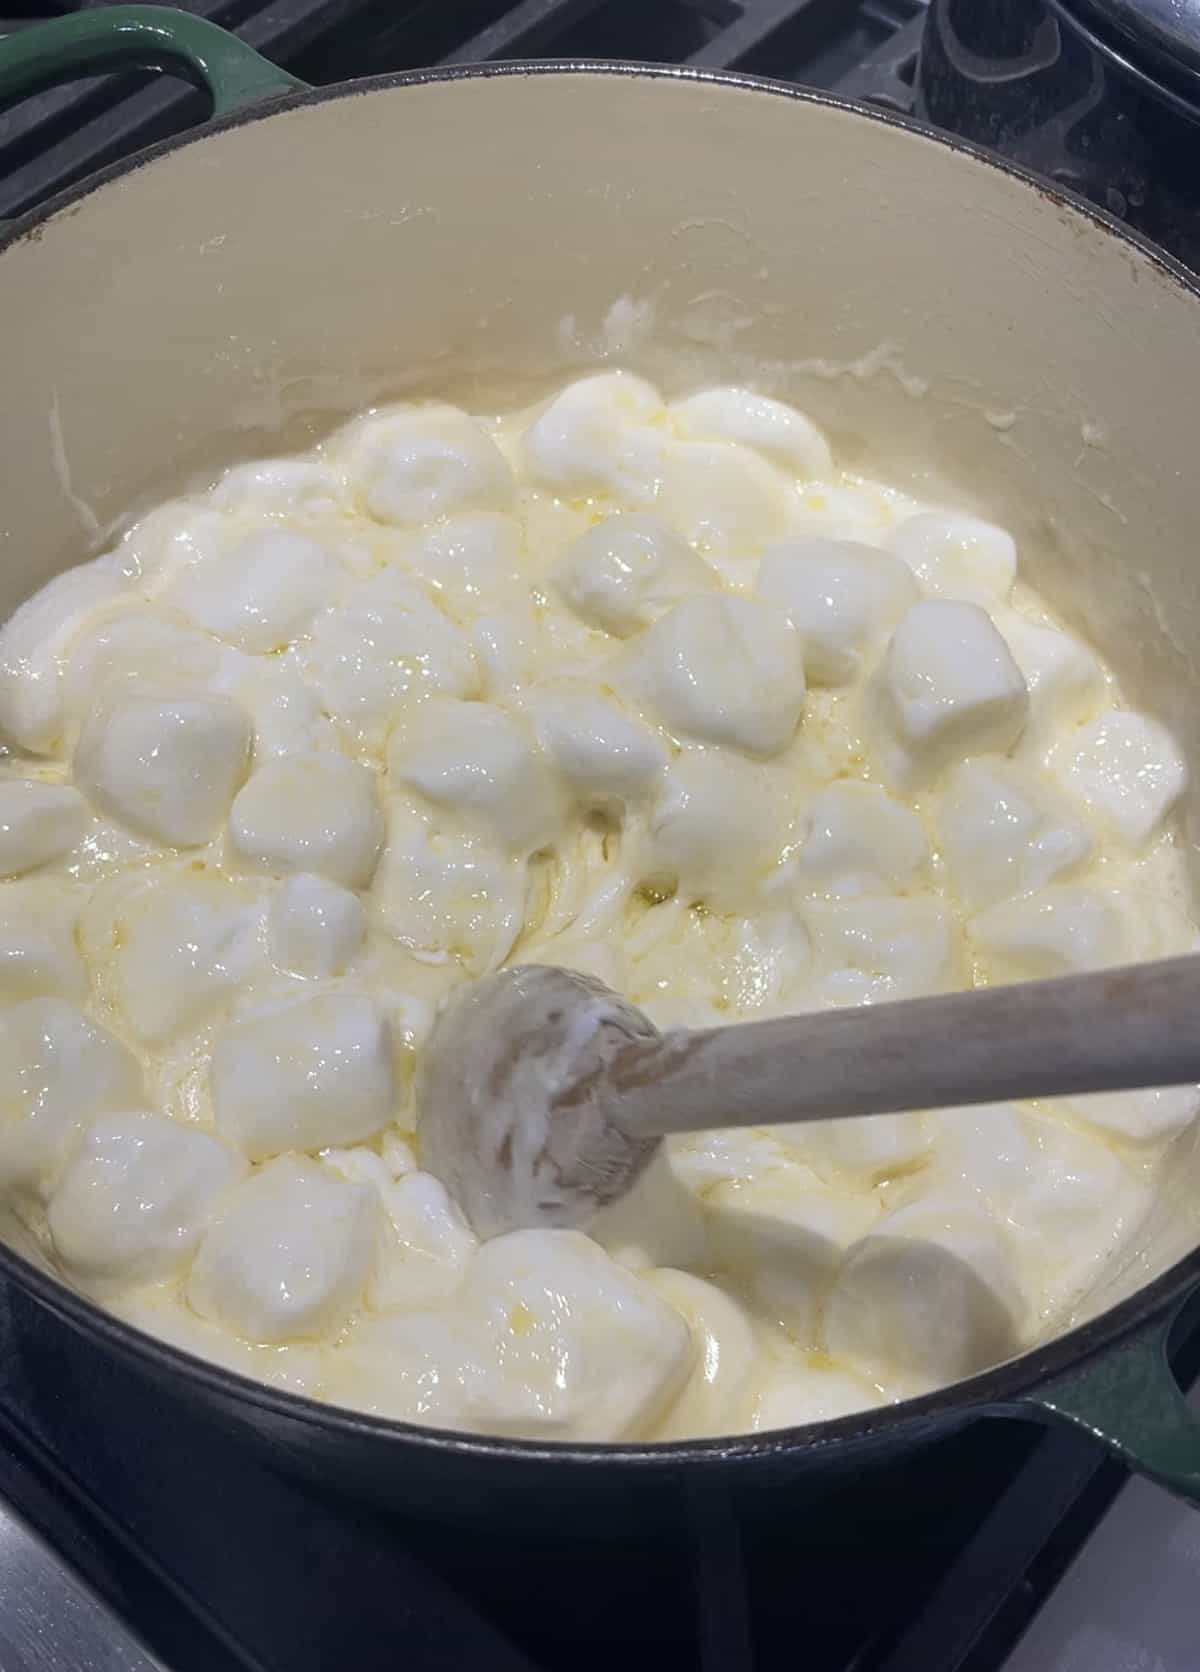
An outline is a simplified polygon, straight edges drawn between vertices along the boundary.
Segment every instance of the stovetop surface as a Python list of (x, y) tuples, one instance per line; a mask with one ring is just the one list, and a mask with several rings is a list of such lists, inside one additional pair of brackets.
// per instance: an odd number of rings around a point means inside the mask
[[(487, 1668), (489, 1672), (641, 1672), (795, 1672), (996, 1672), (1125, 1479), (1082, 1435), (1014, 1422), (980, 1422), (950, 1437), (926, 1457), (876, 1477), (815, 1519), (798, 1493), (751, 1527), (733, 1504), (709, 1497), (682, 1516), (677, 1540), (632, 1553), (610, 1546), (544, 1547), (381, 1517), (278, 1476), (246, 1445), (181, 1412), (117, 1365), (83, 1383), (64, 1331), (19, 1292), (0, 1285), (0, 1497), (61, 1555), (171, 1672), (381, 1672)], [(909, 109), (926, 0), (383, 0), (180, 0), (184, 7), (235, 29), (260, 50), (316, 84), (435, 63), (517, 57), (619, 57), (735, 68), (832, 88), (897, 109)], [(203, 117), (201, 96), (166, 78), (119, 74), (59, 87), (0, 114), (0, 218), (25, 211), (98, 167)], [(0, 32), (109, 0), (0, 0)], [(1200, 1310), (1180, 1347), (1183, 1374), (1200, 1365)], [(51, 1644), (27, 1665), (77, 1672)], [(0, 1593), (14, 1570), (0, 1519)]]

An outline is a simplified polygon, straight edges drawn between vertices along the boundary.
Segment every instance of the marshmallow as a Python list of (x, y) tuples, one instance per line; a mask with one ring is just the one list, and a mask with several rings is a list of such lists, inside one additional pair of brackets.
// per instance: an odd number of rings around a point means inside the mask
[(228, 1026), (214, 1044), (210, 1073), (214, 1114), (219, 1129), (256, 1161), (290, 1149), (315, 1150), (368, 1138), (389, 1120), (396, 1096), (389, 1029), (379, 1006), (372, 999), (347, 993), (325, 993), (293, 1000), (273, 1010), (253, 1014)]
[(138, 601), (118, 613), (103, 617), (80, 632), (65, 662), (63, 682), (64, 738), (76, 739), (82, 728), (100, 707), (135, 692), (156, 695), (166, 691), (181, 695), (228, 695), (254, 671), (254, 664), (240, 653), (175, 617)]
[(340, 754), (318, 753), (276, 758), (255, 771), (239, 793), (230, 811), (229, 830), (233, 850), (245, 861), (272, 872), (314, 872), (353, 890), (367, 885), (374, 871), (384, 834), (384, 821), (376, 793), (374, 773)]
[(71, 786), (24, 779), (0, 780), (0, 877), (13, 877), (47, 864), (68, 852), (81, 840), (89, 824), (89, 812), (83, 797)]
[(627, 637), (648, 626), (675, 603), (692, 594), (714, 589), (718, 579), (706, 561), (656, 517), (627, 514), (608, 517), (575, 540), (550, 572), (550, 584), (581, 620), (618, 637)]
[(1187, 1128), (1200, 1112), (1200, 1087), (1185, 1085), (1142, 1090), (1095, 1094), (1063, 1100), (1064, 1106), (1078, 1119), (1108, 1134), (1140, 1145), (1155, 1143), (1172, 1138)]
[(481, 838), (433, 831), (398, 798), (393, 798), (389, 816), (389, 836), (373, 888), (374, 905), (386, 930), (405, 946), (437, 963), (458, 956), (472, 975), (496, 968), (509, 955), (525, 921), (527, 868), (522, 858), (499, 853)]
[(800, 637), (806, 673), (811, 683), (835, 686), (851, 683), (877, 655), (895, 624), (920, 598), (920, 591), (908, 568), (899, 558), (861, 543), (795, 536), (767, 550), (760, 563), (756, 589), (759, 597), (782, 608)]
[(513, 497), (513, 478), (507, 462), (483, 429), (464, 412), (449, 406), (432, 404), (385, 414), (364, 421), (352, 430), (348, 456), (348, 474), (359, 485), (366, 510), (379, 522), (400, 526), (418, 525), (432, 519), (470, 510), (505, 510)]
[(314, 540), (285, 529), (272, 529), (252, 535), (228, 552), (183, 570), (161, 595), (161, 601), (178, 610), (207, 631), (247, 652), (261, 654), (277, 650), (308, 631), (315, 615), (335, 601), (345, 575), (337, 559)]
[(820, 1364), (780, 1365), (767, 1375), (756, 1402), (751, 1425), (754, 1432), (764, 1432), (833, 1420), (878, 1405), (880, 1392), (869, 1381), (846, 1370)]
[(766, 604), (748, 598), (696, 596), (677, 605), (643, 635), (631, 656), (630, 685), (673, 733), (764, 757), (779, 753), (794, 739), (806, 694), (800, 639), (790, 624)]
[(897, 1113), (800, 1124), (796, 1129), (777, 1128), (781, 1135), (794, 1129), (797, 1150), (824, 1181), (836, 1186), (850, 1178), (858, 1188), (892, 1179), (922, 1163), (930, 1151), (931, 1135), (922, 1114)]
[(647, 1280), (655, 1292), (687, 1322), (695, 1348), (692, 1372), (655, 1436), (660, 1440), (714, 1436), (735, 1432), (741, 1425), (745, 1405), (750, 1401), (759, 1359), (755, 1333), (744, 1308), (714, 1284), (679, 1269), (651, 1272)]
[(72, 895), (52, 883), (37, 880), (0, 886), (0, 997), (9, 1001), (52, 996), (83, 1000), (89, 989), (89, 975), (76, 946), (75, 932), (79, 904)]
[(1011, 1258), (997, 1227), (966, 1197), (948, 1193), (921, 1198), (884, 1215), (845, 1259), (825, 1309), (825, 1341), (832, 1355), (900, 1392), (919, 1391), (957, 1381), (1006, 1358), (1017, 1350), (1025, 1304), (1011, 1274)]
[(1187, 786), (1187, 767), (1177, 746), (1165, 728), (1149, 717), (1127, 711), (1109, 710), (1063, 741), (1051, 754), (1048, 763), (1070, 795), (1115, 832), (1121, 841), (1132, 847), (1142, 847), (1156, 834)]
[(0, 628), (0, 733), (12, 743), (35, 754), (52, 754), (60, 743), (64, 722), (61, 669), (72, 642), (90, 616), (112, 605), (124, 593), (127, 583), (117, 569), (102, 559), (58, 574), (19, 607)]
[(701, 1209), (693, 1193), (680, 1179), (661, 1146), (626, 1194), (600, 1211), (589, 1225), (588, 1234), (621, 1265), (643, 1273), (654, 1267), (706, 1267), (707, 1245)]
[(670, 441), (663, 450), (658, 491), (653, 504), (657, 512), (689, 542), (715, 559), (740, 559), (757, 554), (786, 531), (792, 488), (783, 475), (743, 446), (724, 442)]
[(784, 403), (739, 387), (711, 388), (672, 405), (670, 412), (681, 435), (695, 440), (735, 442), (764, 455), (770, 462), (800, 479), (827, 478), (833, 473), (832, 455), (823, 435), (804, 415)]
[(383, 1199), (393, 1234), (383, 1244), (367, 1296), (368, 1304), (377, 1312), (403, 1311), (441, 1306), (458, 1290), (478, 1242), (442, 1183), (427, 1173), (415, 1171), (384, 1188)]
[(73, 1275), (92, 1288), (151, 1282), (169, 1276), (181, 1266), (195, 1246), (218, 1198), (245, 1175), (243, 1159), (210, 1134), (183, 1126), (159, 1113), (135, 1111), (105, 1116), (93, 1124), (50, 1199), (46, 1215), (55, 1254)]
[(189, 879), (141, 877), (119, 890), (113, 900), (100, 896), (81, 924), (86, 949), (104, 972), (103, 981), (125, 1026), (145, 1046), (160, 1047), (186, 1030), (200, 1026), (227, 1005), (258, 964), (261, 913), (252, 894), (224, 881), (197, 876)]
[(464, 1317), (487, 1348), (487, 1361), (496, 1368), (476, 1395), (474, 1425), (488, 1431), (577, 1441), (631, 1439), (649, 1432), (682, 1387), (692, 1366), (694, 1349), (685, 1320), (644, 1282), (615, 1264), (588, 1238), (572, 1231), (532, 1230), (511, 1233), (485, 1243), (469, 1265), (459, 1302)]
[(466, 827), (502, 844), (511, 851), (531, 852), (557, 837), (562, 823), (563, 805), (546, 763), (519, 721), (504, 710), (485, 703), (429, 705), (414, 742), (398, 735), (389, 749), (389, 775), (407, 785), (438, 807), (456, 815)]
[(245, 711), (227, 698), (216, 696), (163, 696), (131, 694), (97, 710), (85, 724), (75, 751), (74, 770), (77, 782), (96, 805), (136, 833), (180, 848), (205, 844), (218, 833), (245, 772), (250, 748), (250, 729)]
[(794, 1164), (744, 1181), (717, 1184), (706, 1196), (703, 1204), (715, 1263), (748, 1289), (760, 1313), (780, 1322), (797, 1342), (813, 1342), (822, 1302), (845, 1251), (865, 1235), (878, 1216), (878, 1203), (871, 1193), (851, 1194), (830, 1189), (805, 1168)]
[(424, 534), (420, 544), (410, 559), (419, 576), (436, 590), (448, 612), (466, 625), (483, 611), (508, 597), (521, 581), (522, 539), (520, 526), (512, 517), (489, 512), (475, 512), (449, 518)]
[(802, 818), (805, 832), (800, 846), (788, 862), (787, 871), (803, 893), (835, 896), (886, 893), (908, 887), (926, 875), (930, 851), (921, 825), (915, 815), (878, 786), (842, 780), (819, 792), (804, 808)]
[(989, 608), (1007, 601), (1016, 577), (1017, 559), (1015, 543), (1007, 531), (969, 515), (926, 511), (904, 519), (888, 537), (887, 547), (907, 564), (928, 592), (935, 596), (966, 601)]
[(1091, 854), (1092, 842), (1085, 828), (1058, 796), (1017, 765), (994, 760), (965, 761), (953, 770), (937, 803), (935, 817), (937, 838), (949, 886), (972, 911), (1034, 891), (1059, 878), (1066, 878), (1081, 868)]
[(942, 900), (927, 896), (899, 897), (864, 897), (806, 902), (801, 913), (812, 942), (822, 994), (828, 1001), (841, 1004), (884, 1001), (948, 991), (963, 984), (962, 934), (954, 915)]
[(315, 681), (327, 711), (360, 742), (380, 748), (397, 717), (408, 706), (435, 692), (466, 699), (479, 694), (479, 674), (474, 655), (463, 633), (414, 586), (387, 570), (357, 588), (351, 603), (331, 609), (318, 616), (304, 657), (307, 673)]
[(898, 625), (883, 663), (872, 681), (869, 709), (870, 729), (876, 733), (884, 776), (890, 784), (908, 786), (928, 781), (952, 761), (970, 755), (1006, 751), (1018, 740), (1027, 718), (1028, 698), (1024, 680), (1005, 643), (984, 611), (974, 604), (929, 599), (913, 607)]
[(325, 515), (341, 510), (344, 499), (344, 487), (336, 472), (323, 463), (284, 458), (263, 460), (230, 468), (210, 492), (209, 502), (219, 509), (255, 515), (280, 517), (309, 514)]
[(53, 1181), (89, 1121), (114, 1111), (144, 1103), (143, 1076), (138, 1062), (117, 1039), (88, 1020), (75, 1006), (56, 998), (39, 998), (15, 1005), (0, 1014), (0, 1177), (8, 1184), (42, 1191)]
[(1016, 981), (1076, 973), (1118, 965), (1138, 957), (1140, 950), (1137, 928), (1119, 895), (1081, 885), (1054, 884), (1035, 893), (985, 909), (968, 920), (967, 931), (980, 968), (989, 981)]
[(652, 882), (676, 883), (688, 900), (707, 899), (720, 909), (734, 909), (762, 885), (777, 864), (791, 832), (794, 815), (794, 789), (784, 774), (770, 775), (739, 758), (710, 751), (688, 751), (666, 768), (651, 819), (649, 849), (643, 870)]
[(648, 382), (623, 372), (597, 374), (578, 380), (553, 399), (525, 433), (522, 444), (525, 465), (534, 481), (562, 495), (614, 494), (644, 505), (654, 497), (661, 468), (663, 437), (661, 431), (650, 426), (664, 414), (660, 395)]
[(617, 705), (584, 687), (575, 691), (568, 687), (533, 693), (531, 704), (538, 741), (575, 796), (588, 805), (601, 806), (633, 800), (646, 794), (669, 762), (670, 754), (663, 740), (641, 722), (624, 713)]
[(372, 1271), (380, 1224), (378, 1200), (369, 1185), (348, 1182), (309, 1158), (286, 1156), (270, 1162), (229, 1194), (201, 1243), (187, 1283), (187, 1298), (196, 1312), (251, 1342), (278, 1342), (294, 1338), (318, 1339), (336, 1334), (359, 1304)]
[(353, 893), (321, 876), (303, 873), (285, 880), (272, 896), (268, 914), (268, 933), (272, 960), (277, 967), (303, 977), (320, 978), (343, 973), (362, 947), (366, 925), (363, 905)]
[(1006, 611), (996, 616), (996, 623), (1026, 681), (1029, 697), (1028, 722), (1015, 751), (1020, 756), (1040, 760), (1057, 731), (1078, 725), (1093, 717), (1105, 705), (1108, 681), (1094, 654), (1074, 637), (1056, 629), (1034, 625), (1014, 612)]

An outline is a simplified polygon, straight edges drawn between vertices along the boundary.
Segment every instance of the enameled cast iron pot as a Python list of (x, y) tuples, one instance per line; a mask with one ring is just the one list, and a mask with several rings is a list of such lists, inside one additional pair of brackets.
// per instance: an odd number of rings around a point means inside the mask
[[(1110, 658), (1134, 698), (1163, 717), (1200, 764), (1200, 470), (1200, 298), (1192, 278), (1102, 216), (992, 159), (900, 119), (788, 86), (724, 75), (607, 64), (504, 65), (395, 76), (311, 91), (211, 25), (156, 6), (89, 11), (0, 41), (0, 103), (61, 77), (136, 63), (184, 74), (210, 90), (214, 120), (100, 174), (0, 236), (0, 613), (97, 546), (112, 521), (224, 463), (307, 444), (335, 419), (388, 396), (434, 392), (488, 408), (533, 398), (566, 375), (608, 361), (643, 371), (669, 387), (742, 377), (800, 405), (829, 430), (842, 460), (978, 507), (1023, 536), (1030, 578)], [(1058, 1418), (1090, 1429), (1137, 1468), (1200, 1503), (1200, 1432), (1165, 1364), (1170, 1322), (1200, 1278), (1200, 1149), (1186, 1138), (1137, 1250), (1089, 1301), (1085, 1322), (1006, 1365), (918, 1400), (805, 1429), (668, 1446), (548, 1446), (449, 1434), (353, 1415), (255, 1384), (144, 1337), (67, 1290), (28, 1252), (0, 1249), (0, 1274), (63, 1341), (61, 1363), (83, 1382), (106, 1359), (341, 1490), (419, 1514), (586, 1533), (647, 1531), (712, 1482), (749, 1497), (789, 1484), (803, 1505), (980, 1417)]]

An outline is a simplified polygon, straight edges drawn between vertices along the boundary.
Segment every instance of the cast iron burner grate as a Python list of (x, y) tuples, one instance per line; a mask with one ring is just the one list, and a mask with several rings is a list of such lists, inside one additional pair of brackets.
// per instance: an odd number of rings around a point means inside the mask
[[(839, 90), (907, 110), (926, 0), (521, 0), (514, 6), (497, 0), (238, 0), (180, 0), (181, 7), (232, 29), (267, 56), (317, 84), (441, 63), (524, 57), (629, 58), (744, 70)], [(204, 99), (172, 78), (124, 74), (88, 79), (38, 95), (0, 114), (0, 219), (22, 213), (96, 169), (204, 118)], [(0, 34), (61, 13), (107, 4), (112, 0), (0, 0)]]

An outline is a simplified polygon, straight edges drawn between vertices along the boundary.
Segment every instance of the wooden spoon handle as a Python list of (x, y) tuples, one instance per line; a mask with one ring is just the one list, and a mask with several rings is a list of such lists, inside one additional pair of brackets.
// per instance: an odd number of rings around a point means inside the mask
[(727, 1126), (748, 1126), (1200, 1082), (1200, 955), (1075, 976), (866, 1007), (824, 1011), (701, 1031), (672, 1030), (656, 1040), (630, 1044), (614, 1059), (606, 1086), (606, 1113), (630, 1136), (649, 1137)]

